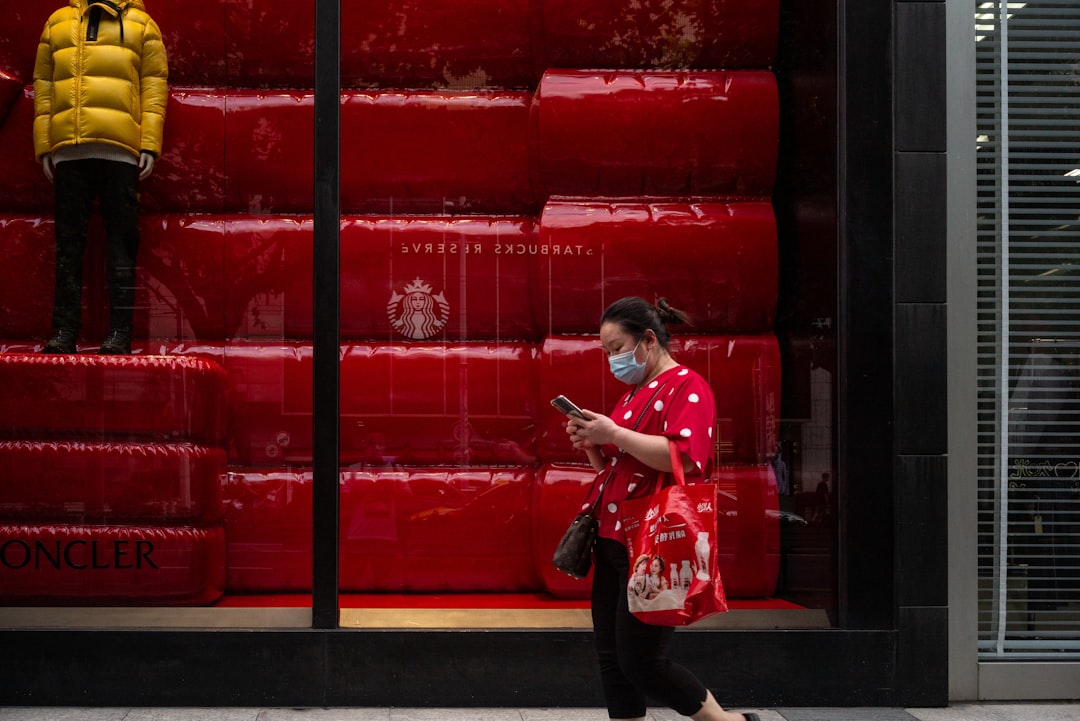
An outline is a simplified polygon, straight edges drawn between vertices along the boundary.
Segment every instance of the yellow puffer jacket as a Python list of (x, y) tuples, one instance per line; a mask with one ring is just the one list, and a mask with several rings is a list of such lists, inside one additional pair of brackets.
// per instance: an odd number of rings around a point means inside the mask
[(143, 150), (160, 155), (168, 94), (168, 67), (166, 53), (159, 28), (146, 12), (142, 0), (69, 0), (69, 5), (54, 12), (45, 25), (38, 47), (34, 72), (35, 116), (33, 130), (34, 149), (38, 158), (65, 146), (89, 143), (105, 143), (125, 148), (136, 156)]

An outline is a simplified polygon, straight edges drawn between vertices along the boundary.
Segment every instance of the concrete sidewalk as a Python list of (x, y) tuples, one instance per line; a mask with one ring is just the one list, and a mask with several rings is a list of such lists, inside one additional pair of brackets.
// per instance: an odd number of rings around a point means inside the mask
[[(597, 708), (238, 708), (225, 707), (203, 708), (154, 708), (0, 707), (0, 721), (607, 721), (605, 710)], [(812, 708), (732, 709), (755, 711), (763, 721), (1080, 721), (1080, 702), (1058, 703), (1005, 703), (955, 704), (945, 708)], [(682, 717), (670, 710), (658, 709), (649, 713), (649, 721), (679, 721)]]

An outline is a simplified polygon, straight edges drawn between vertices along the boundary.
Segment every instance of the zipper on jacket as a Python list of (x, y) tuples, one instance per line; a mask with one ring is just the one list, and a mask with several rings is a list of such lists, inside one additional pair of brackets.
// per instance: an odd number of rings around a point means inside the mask
[[(79, 145), (81, 141), (80, 124), (81, 126), (82, 105), (81, 98), (84, 69), (85, 42), (79, 40), (76, 44), (76, 53), (73, 67), (74, 89), (74, 96), (71, 101), (74, 111), (73, 139), (75, 145)], [(85, 14), (79, 17), (80, 24), (88, 19)], [(89, 36), (90, 32), (88, 26), (86, 35)], [(80, 35), (76, 35), (76, 39), (80, 39)]]

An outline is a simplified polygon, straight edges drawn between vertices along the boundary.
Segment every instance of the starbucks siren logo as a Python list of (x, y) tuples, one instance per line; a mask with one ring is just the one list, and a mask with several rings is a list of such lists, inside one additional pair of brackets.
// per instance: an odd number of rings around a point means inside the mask
[(408, 338), (416, 340), (427, 339), (441, 332), (447, 323), (449, 312), (449, 305), (442, 292), (433, 296), (431, 286), (418, 277), (404, 288), (404, 296), (392, 290), (391, 297), (387, 305), (387, 312), (393, 328)]

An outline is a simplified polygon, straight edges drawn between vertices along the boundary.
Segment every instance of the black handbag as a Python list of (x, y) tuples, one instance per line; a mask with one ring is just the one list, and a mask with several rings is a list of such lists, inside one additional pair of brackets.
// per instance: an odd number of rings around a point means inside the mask
[[(603, 485), (601, 485), (595, 501), (589, 509), (576, 515), (556, 547), (552, 561), (555, 568), (577, 579), (584, 579), (590, 571), (599, 523), (595, 516), (595, 510), (603, 495)], [(652, 404), (663, 385), (662, 383), (654, 392), (652, 398), (642, 411), (633, 427), (635, 431), (647, 410)], [(598, 474), (595, 484), (600, 477)], [(620, 457), (624, 451), (620, 451)]]
[(591, 511), (579, 513), (572, 521), (556, 548), (552, 561), (555, 568), (577, 579), (586, 578), (591, 567), (593, 550), (598, 532), (598, 520), (592, 515)]

